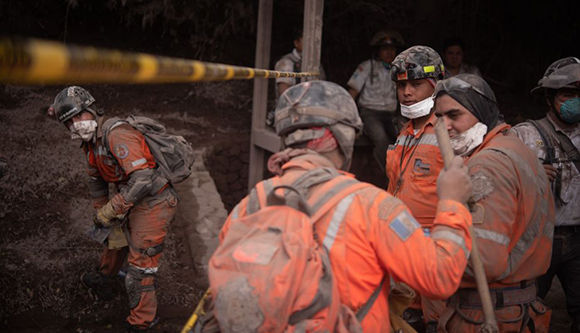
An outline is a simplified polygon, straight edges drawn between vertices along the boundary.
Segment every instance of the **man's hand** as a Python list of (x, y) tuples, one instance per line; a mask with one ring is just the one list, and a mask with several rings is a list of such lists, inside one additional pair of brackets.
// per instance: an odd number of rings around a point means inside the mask
[(437, 181), (437, 192), (440, 200), (454, 200), (465, 204), (471, 196), (472, 192), (472, 183), (469, 175), (467, 166), (464, 165), (463, 158), (458, 156), (454, 157), (450, 166), (447, 170), (442, 170)]
[(113, 225), (112, 221), (118, 217), (118, 216), (113, 207), (111, 201), (109, 201), (102, 207), (97, 210), (93, 220), (94, 224), (98, 227), (110, 227)]
[(557, 176), (558, 172), (556, 168), (553, 165), (549, 164), (543, 164), (543, 166), (549, 181), (552, 182)]

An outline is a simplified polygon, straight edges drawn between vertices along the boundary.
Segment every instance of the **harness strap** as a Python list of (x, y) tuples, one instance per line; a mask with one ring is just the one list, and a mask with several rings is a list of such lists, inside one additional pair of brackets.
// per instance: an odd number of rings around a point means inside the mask
[(370, 296), (366, 303), (356, 312), (356, 318), (357, 318), (359, 322), (361, 322), (373, 306), (381, 291), (385, 281), (385, 278), (383, 278), (380, 283), (378, 287), (375, 290)]

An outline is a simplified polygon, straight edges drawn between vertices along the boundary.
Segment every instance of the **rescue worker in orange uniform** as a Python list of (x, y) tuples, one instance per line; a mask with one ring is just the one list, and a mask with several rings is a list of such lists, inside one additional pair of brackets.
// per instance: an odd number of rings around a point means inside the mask
[[(125, 280), (131, 314), (127, 317), (128, 331), (145, 331), (157, 322), (156, 275), (169, 222), (174, 218), (177, 202), (177, 196), (171, 185), (155, 171), (156, 162), (147, 145), (142, 133), (125, 123), (112, 126), (108, 136), (108, 147), (103, 144), (103, 128), (106, 126), (102, 111), (94, 107), (95, 100), (87, 90), (77, 86), (72, 86), (64, 89), (57, 95), (49, 111), (70, 130), (72, 139), (82, 139), (82, 148), (88, 159), (89, 188), (96, 212), (93, 223), (99, 228), (105, 228), (109, 234), (105, 241), (106, 246), (102, 254), (98, 271), (85, 273), (81, 279), (86, 286), (111, 298), (110, 278), (116, 275), (126, 259), (129, 265)], [(115, 184), (117, 193), (109, 196), (109, 183)], [(121, 230), (120, 223), (127, 219), (126, 238)]]
[[(436, 185), (437, 178), (444, 165), (435, 134), (434, 127), (436, 119), (432, 111), (433, 102), (432, 95), (437, 81), (443, 79), (445, 71), (441, 58), (436, 51), (429, 47), (417, 45), (407, 49), (397, 56), (393, 62), (392, 79), (396, 83), (397, 95), (400, 104), (401, 114), (409, 120), (403, 127), (395, 143), (387, 148), (386, 171), (389, 181), (387, 191), (402, 201), (408, 207), (423, 229), (428, 235), (436, 214), (438, 199)], [(421, 325), (419, 307), (423, 309), (423, 318), (428, 328), (435, 331), (438, 319), (437, 313), (444, 309), (444, 303), (440, 301), (429, 300), (418, 296), (405, 315), (408, 322), (419, 329)]]
[[(549, 182), (544, 169), (533, 152), (516, 136), (508, 135), (509, 126), (503, 122), (493, 91), (481, 77), (471, 74), (460, 74), (451, 78), (438, 82), (434, 92), (435, 100), (434, 111), (436, 116), (445, 121), (454, 153), (465, 159), (474, 188), (472, 202), (473, 228), (486, 274), (500, 332), (548, 332), (551, 311), (536, 298), (535, 279), (545, 273), (550, 264), (552, 240), (554, 228), (554, 204)], [(462, 279), (460, 289), (448, 300), (446, 309), (441, 315), (438, 329), (442, 332), (478, 332), (483, 319), (483, 313), (472, 270), (469, 264)]]
[[(471, 192), (471, 184), (460, 158), (454, 160), (453, 167), (442, 174), (438, 181), (439, 200), (435, 216), (431, 238), (425, 237), (418, 223), (404, 204), (386, 192), (369, 184), (341, 200), (316, 222), (315, 232), (329, 252), (332, 269), (337, 280), (341, 302), (354, 311), (358, 310), (384, 280), (382, 290), (362, 322), (364, 332), (388, 332), (390, 327), (388, 297), (392, 281), (403, 281), (420, 292), (434, 298), (446, 298), (455, 292), (465, 268), (471, 245), (467, 229), (471, 222), (469, 213), (463, 203)], [(350, 166), (355, 138), (363, 127), (354, 101), (347, 91), (334, 83), (322, 81), (311, 81), (288, 88), (281, 97), (276, 108), (275, 127), (286, 149), (273, 155), (268, 162), (268, 169), (277, 176), (257, 184), (261, 188), (272, 190), (272, 184), (291, 184), (302, 175), (312, 169), (323, 167), (341, 170), (342, 177), (352, 177), (352, 184), (360, 183), (352, 175), (346, 172)], [(223, 241), (233, 220), (247, 215), (256, 204), (256, 194), (254, 190), (232, 210), (218, 238)], [(306, 200), (311, 205), (327, 193), (324, 183), (311, 186)]]
[(402, 115), (410, 120), (405, 124), (394, 144), (389, 146), (387, 152), (387, 175), (389, 182), (387, 191), (404, 202), (410, 209), (415, 217), (422, 226), (428, 227), (432, 225), (437, 203), (436, 182), (439, 173), (443, 168), (443, 161), (437, 143), (434, 130), (434, 126), (436, 119), (431, 111), (433, 104), (432, 96), (436, 82), (444, 78), (444, 68), (442, 60), (435, 50), (426, 46), (414, 46), (400, 53), (393, 62), (392, 78), (395, 82)]

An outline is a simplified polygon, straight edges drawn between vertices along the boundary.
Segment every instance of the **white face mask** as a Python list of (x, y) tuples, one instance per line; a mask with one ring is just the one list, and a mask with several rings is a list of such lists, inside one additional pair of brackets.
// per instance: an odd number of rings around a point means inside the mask
[(425, 116), (429, 114), (434, 104), (434, 100), (431, 96), (419, 102), (408, 106), (400, 104), (401, 108), (401, 112), (402, 116), (410, 119), (414, 119), (419, 118)]
[(461, 156), (467, 155), (469, 153), (483, 142), (483, 138), (487, 132), (487, 126), (480, 122), (478, 122), (470, 128), (464, 132), (449, 139), (455, 154)]
[(97, 126), (97, 122), (94, 120), (84, 120), (82, 121), (74, 122), (70, 127), (71, 135), (71, 139), (75, 140), (80, 139), (88, 143), (94, 136), (96, 132)]

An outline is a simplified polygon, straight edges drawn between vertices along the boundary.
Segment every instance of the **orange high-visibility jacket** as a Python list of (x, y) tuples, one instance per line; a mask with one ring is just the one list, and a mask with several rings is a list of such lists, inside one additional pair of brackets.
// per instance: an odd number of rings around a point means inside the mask
[[(554, 202), (547, 177), (535, 154), (516, 137), (505, 134), (511, 126), (503, 124), (497, 126), (486, 135), (483, 142), (466, 161), (473, 184), (473, 198), (476, 203), (473, 219), (474, 231), (488, 280), (492, 286), (500, 287), (534, 279), (546, 272), (550, 264), (554, 221)], [(475, 287), (472, 269), (468, 267), (461, 287)]]
[(149, 168), (154, 168), (156, 164), (142, 133), (126, 123), (115, 128), (109, 135), (108, 142), (110, 147), (107, 149), (103, 146), (102, 135), (99, 136), (96, 143), (83, 144), (83, 149), (87, 155), (89, 176), (102, 178), (106, 182), (113, 183), (126, 182), (133, 171)]
[(444, 165), (435, 134), (434, 127), (436, 118), (433, 113), (427, 123), (415, 135), (412, 122), (409, 121), (398, 137), (394, 145), (390, 145), (387, 151), (386, 166), (386, 171), (389, 182), (387, 191), (402, 201), (411, 211), (419, 223), (424, 227), (431, 227), (436, 213), (438, 199), (436, 188), (437, 178)]
[[(469, 211), (459, 202), (448, 200), (439, 202), (431, 238), (425, 237), (420, 226), (403, 203), (386, 192), (368, 184), (340, 201), (316, 222), (316, 231), (320, 239), (329, 251), (332, 268), (337, 280), (341, 301), (355, 311), (365, 304), (385, 276), (385, 282), (382, 291), (362, 323), (365, 332), (389, 332), (388, 296), (392, 280), (403, 281), (422, 294), (435, 298), (446, 298), (455, 292), (465, 268), (471, 244), (467, 229), (471, 222)], [(283, 166), (284, 174), (280, 177), (273, 177), (256, 185), (268, 189), (283, 184), (290, 184), (307, 171), (320, 167), (334, 167), (330, 161), (318, 154), (308, 154), (293, 158)], [(246, 214), (249, 205), (256, 202), (256, 191), (252, 190), (230, 213), (219, 236), (220, 242), (224, 239), (231, 223)], [(311, 205), (327, 193), (324, 183), (312, 187), (308, 201)], [(353, 177), (344, 172), (340, 177)]]

